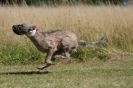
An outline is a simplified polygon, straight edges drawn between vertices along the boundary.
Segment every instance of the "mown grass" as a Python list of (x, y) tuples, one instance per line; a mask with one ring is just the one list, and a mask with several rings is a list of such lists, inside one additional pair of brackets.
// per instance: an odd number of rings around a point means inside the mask
[[(70, 7), (66, 6), (58, 7), (19, 7), (13, 6), (15, 7), (0, 7), (0, 88), (133, 88), (133, 83), (132, 85), (133, 77), (133, 61), (132, 57), (133, 56), (129, 57), (131, 52), (132, 55), (133, 33), (133, 13), (132, 11), (133, 7), (107, 6), (94, 7), (92, 6), (76, 6)], [(29, 24), (33, 23), (38, 27), (40, 31), (46, 31), (50, 29), (63, 28), (68, 30), (73, 31), (77, 34), (80, 39), (83, 39), (93, 41), (105, 34), (109, 41), (106, 47), (98, 48), (83, 48), (79, 47), (76, 52), (72, 54), (73, 58), (82, 60), (84, 63), (79, 62), (74, 60), (72, 63), (66, 64), (58, 63), (54, 66), (48, 68), (49, 72), (45, 71), (38, 72), (35, 64), (42, 62), (44, 58), (44, 54), (40, 53), (34, 46), (26, 36), (19, 36), (14, 34), (11, 29), (12, 24), (25, 23)], [(104, 61), (109, 58), (113, 58), (110, 60)]]
[(110, 53), (118, 51), (127, 51), (132, 52), (133, 42), (133, 29), (132, 31), (133, 25), (133, 7), (131, 6), (124, 7), (122, 6), (84, 6), (80, 5), (82, 6), (71, 6), (49, 7), (44, 7), (46, 6), (38, 7), (29, 7), (25, 6), (19, 7), (18, 6), (0, 7), (0, 58), (0, 62), (5, 64), (12, 63), (10, 64), (18, 63), (22, 63), (24, 64), (28, 62), (36, 61), (39, 59), (43, 59), (43, 54), (39, 53), (35, 48), (33, 45), (26, 36), (20, 36), (16, 35), (13, 33), (11, 28), (13, 24), (23, 23), (30, 24), (35, 24), (39, 29), (39, 31), (46, 31), (52, 29), (66, 29), (74, 32), (78, 35), (79, 39), (83, 39), (91, 41), (93, 41), (102, 36), (102, 35), (106, 35), (108, 39), (109, 40), (108, 45), (106, 48), (96, 49), (91, 48), (93, 49), (88, 48), (88, 49), (79, 48), (76, 53), (73, 54), (74, 58), (79, 58), (85, 61), (86, 59), (94, 57), (103, 58), (107, 58)]
[(38, 72), (35, 67), (37, 66), (35, 65), (16, 65), (12, 66), (6, 65), (8, 66), (2, 65), (0, 65), (0, 88), (132, 88), (133, 86), (132, 82), (133, 80), (133, 59), (131, 58), (125, 58), (121, 60), (115, 60), (103, 62), (103, 61), (95, 59), (92, 59), (88, 62), (84, 63), (80, 63), (62, 64), (58, 64), (47, 69), (49, 70), (49, 73), (48, 73), (44, 70), (45, 71)]

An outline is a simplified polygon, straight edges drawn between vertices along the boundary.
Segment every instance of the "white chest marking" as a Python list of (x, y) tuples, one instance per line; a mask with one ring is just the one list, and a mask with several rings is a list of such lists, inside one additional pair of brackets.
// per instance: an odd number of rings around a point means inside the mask
[(33, 37), (36, 33), (36, 28), (35, 30), (30, 31), (26, 34), (30, 37)]

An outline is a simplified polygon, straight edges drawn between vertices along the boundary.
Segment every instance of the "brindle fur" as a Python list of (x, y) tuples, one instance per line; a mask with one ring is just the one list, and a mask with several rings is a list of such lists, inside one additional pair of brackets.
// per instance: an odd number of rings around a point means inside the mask
[[(41, 70), (47, 67), (48, 67), (53, 64), (53, 62), (55, 59), (56, 55), (61, 55), (67, 58), (68, 59), (70, 59), (70, 55), (72, 51), (78, 47), (78, 45), (89, 47), (97, 47), (103, 43), (105, 43), (107, 39), (106, 36), (103, 37), (97, 41), (93, 42), (83, 41), (85, 40), (79, 40), (78, 42), (78, 39), (76, 35), (75, 34), (75, 33), (65, 30), (54, 30), (46, 32), (39, 32), (37, 28), (35, 27), (37, 26), (24, 24), (20, 24), (18, 25), (13, 25), (13, 27), (12, 28), (15, 33), (19, 35), (23, 35), (24, 34), (29, 37), (29, 38), (34, 44), (37, 48), (39, 50), (42, 52), (47, 54), (43, 65), (37, 68), (40, 69), (41, 69)], [(29, 36), (31, 30), (32, 31), (34, 30), (36, 31), (34, 36)]]
[(71, 53), (73, 49), (77, 48), (78, 44), (77, 37), (73, 32), (71, 32), (63, 30), (53, 30), (55, 31), (43, 32), (36, 32), (35, 36), (33, 37), (29, 37), (30, 39), (34, 44), (37, 48), (39, 50), (43, 52), (46, 52), (47, 54), (45, 61), (45, 63), (50, 64), (52, 64), (51, 60), (55, 61), (53, 60), (55, 60), (55, 56), (58, 55), (63, 55), (69, 59), (70, 59), (70, 53)]
[(38, 30), (34, 36), (28, 36), (27, 34), (30, 29), (34, 29), (33, 30), (37, 29), (36, 27), (32, 25), (21, 24), (19, 25), (13, 25), (13, 30), (16, 34), (23, 35), (21, 34), (26, 34), (29, 38), (34, 44), (37, 48), (39, 50), (44, 53), (45, 52), (47, 53), (46, 58), (43, 66), (39, 67), (39, 69), (42, 69), (47, 67), (53, 64), (53, 63), (51, 62), (55, 60), (55, 56), (58, 55), (63, 55), (69, 59), (70, 59), (70, 54), (73, 50), (73, 49), (77, 48), (78, 44), (78, 40), (76, 35), (72, 32), (64, 30), (54, 30), (46, 32), (39, 32)]

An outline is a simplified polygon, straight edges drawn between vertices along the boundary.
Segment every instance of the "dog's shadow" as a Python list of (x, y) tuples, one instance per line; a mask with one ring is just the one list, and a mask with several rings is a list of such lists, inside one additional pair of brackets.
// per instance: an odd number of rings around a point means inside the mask
[(13, 72), (0, 72), (0, 75), (28, 75), (41, 74), (47, 74), (51, 72), (48, 71), (17, 71)]

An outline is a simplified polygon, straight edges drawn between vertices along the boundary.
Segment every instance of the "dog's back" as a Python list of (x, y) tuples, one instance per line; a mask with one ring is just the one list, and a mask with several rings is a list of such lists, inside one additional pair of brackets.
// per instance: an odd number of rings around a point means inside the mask
[(78, 40), (76, 35), (72, 32), (64, 30), (52, 30), (54, 31), (44, 32), (45, 38), (49, 43), (49, 45), (56, 46), (54, 47), (60, 48), (64, 47), (65, 48), (74, 48), (75, 46), (75, 49), (78, 45)]

